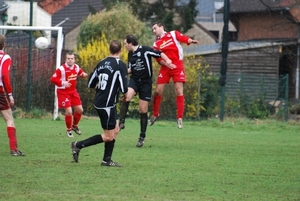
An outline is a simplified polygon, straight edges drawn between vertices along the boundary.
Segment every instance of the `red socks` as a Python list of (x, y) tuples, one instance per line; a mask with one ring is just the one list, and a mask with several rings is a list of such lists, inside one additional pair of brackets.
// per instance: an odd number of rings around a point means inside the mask
[(159, 110), (162, 98), (162, 96), (158, 95), (154, 95), (152, 108), (153, 110), (153, 111), (152, 115), (156, 117), (159, 115)]
[(73, 125), (76, 125), (77, 126), (81, 118), (82, 114), (80, 113), (78, 113), (74, 112), (73, 121)]
[(179, 118), (183, 118), (184, 110), (184, 97), (183, 95), (181, 96), (176, 96), (177, 113), (177, 119)]
[(7, 132), (9, 140), (10, 151), (11, 150), (16, 150), (17, 148), (17, 144), (16, 129), (13, 127), (7, 127)]
[(68, 130), (68, 131), (71, 130), (73, 122), (73, 116), (71, 115), (72, 116), (68, 115), (65, 115), (65, 123)]

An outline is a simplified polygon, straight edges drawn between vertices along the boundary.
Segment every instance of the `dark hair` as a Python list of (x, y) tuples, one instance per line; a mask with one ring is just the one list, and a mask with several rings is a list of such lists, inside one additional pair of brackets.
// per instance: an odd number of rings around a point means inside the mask
[(158, 22), (155, 22), (151, 25), (154, 26), (155, 24), (159, 27), (164, 27), (164, 31), (165, 30), (165, 26), (163, 22), (162, 22), (156, 21)]
[(68, 55), (74, 55), (75, 58), (75, 56), (74, 52), (70, 51), (66, 53), (66, 57)]
[(131, 43), (133, 46), (137, 46), (138, 45), (138, 41), (136, 37), (132, 35), (127, 35), (125, 38), (127, 43)]
[(117, 40), (114, 40), (110, 42), (110, 53), (113, 54), (119, 53), (121, 50), (121, 42)]
[(3, 50), (5, 44), (6, 38), (5, 40), (5, 36), (0, 34), (0, 50)]

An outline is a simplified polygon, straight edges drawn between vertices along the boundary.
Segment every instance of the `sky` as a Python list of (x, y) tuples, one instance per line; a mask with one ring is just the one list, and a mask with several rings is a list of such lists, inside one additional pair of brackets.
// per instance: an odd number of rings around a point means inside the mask
[[(197, 10), (199, 11), (198, 15), (199, 16), (211, 17), (212, 19), (213, 13), (217, 10), (214, 7), (214, 2), (224, 2), (224, 0), (197, 0)], [(190, 1), (188, 0), (179, 0), (183, 3), (187, 3)], [(222, 17), (222, 15), (220, 14), (217, 15), (220, 17)], [(201, 19), (198, 17), (197, 20)]]

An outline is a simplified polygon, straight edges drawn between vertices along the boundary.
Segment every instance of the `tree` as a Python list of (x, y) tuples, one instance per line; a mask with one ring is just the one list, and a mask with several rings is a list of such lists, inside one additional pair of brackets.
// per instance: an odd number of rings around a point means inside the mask
[(189, 3), (185, 4), (180, 0), (158, 0), (153, 3), (148, 3), (142, 0), (103, 0), (103, 3), (107, 9), (111, 9), (114, 5), (121, 2), (128, 3), (134, 15), (138, 16), (141, 21), (151, 24), (155, 21), (162, 21), (165, 25), (167, 30), (171, 30), (176, 29), (184, 33), (190, 29), (194, 23), (194, 20), (198, 13), (196, 9), (197, 4), (196, 0), (189, 0)]

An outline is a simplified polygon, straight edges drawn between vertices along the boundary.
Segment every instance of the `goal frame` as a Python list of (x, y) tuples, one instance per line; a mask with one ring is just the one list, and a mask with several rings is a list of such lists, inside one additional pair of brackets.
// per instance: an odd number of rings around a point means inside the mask
[[(56, 46), (57, 51), (56, 64), (56, 69), (60, 67), (61, 63), (61, 56), (63, 44), (63, 36), (62, 27), (54, 27), (36, 26), (5, 26), (1, 25), (0, 28), (0, 30), (34, 30), (53, 31), (57, 31), (58, 35), (57, 36), (57, 48)], [(55, 95), (54, 104), (53, 119), (56, 120), (58, 116), (58, 109), (57, 92), (57, 88), (55, 85)]]

